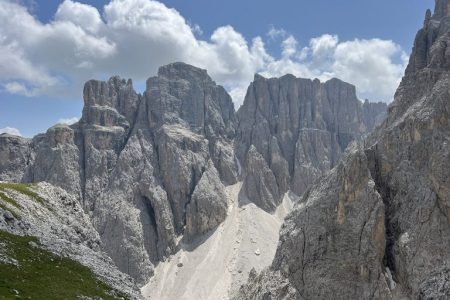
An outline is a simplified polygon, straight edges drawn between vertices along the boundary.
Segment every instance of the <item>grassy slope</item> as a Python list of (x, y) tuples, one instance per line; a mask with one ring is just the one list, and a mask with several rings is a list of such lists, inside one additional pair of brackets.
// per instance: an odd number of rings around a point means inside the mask
[[(35, 237), (16, 236), (0, 230), (0, 240), (2, 244), (6, 244), (6, 251), (7, 255), (14, 258), (19, 262), (19, 266), (0, 264), (0, 299), (79, 299), (78, 296), (88, 296), (92, 298), (113, 299), (120, 298), (119, 294), (102, 282), (98, 280), (91, 270), (75, 261), (67, 258), (59, 257), (47, 251), (35, 246), (31, 242), (38, 243)], [(118, 297), (111, 296), (111, 292), (115, 293)]]
[[(126, 297), (108, 286), (97, 278), (90, 269), (73, 260), (55, 255), (37, 246), (38, 242), (35, 237), (26, 237), (14, 235), (0, 230), (0, 252), (19, 261), (19, 267), (0, 263), (0, 299), (80, 299), (80, 296), (86, 296), (95, 299), (122, 299)], [(43, 204), (44, 200), (35, 193), (29, 190), (27, 185), (1, 183), (0, 190), (11, 189), (24, 194)], [(2, 193), (0, 199), (16, 207), (20, 207), (15, 201)], [(0, 206), (4, 207), (0, 200)]]

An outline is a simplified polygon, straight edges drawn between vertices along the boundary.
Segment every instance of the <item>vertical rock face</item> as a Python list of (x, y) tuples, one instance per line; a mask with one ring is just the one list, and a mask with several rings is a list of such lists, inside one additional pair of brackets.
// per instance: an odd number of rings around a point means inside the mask
[(368, 132), (372, 132), (374, 128), (382, 124), (382, 123), (386, 117), (387, 107), (386, 103), (380, 102), (370, 102), (366, 99), (362, 106), (362, 113), (363, 121), (365, 125)]
[(157, 77), (149, 78), (147, 82), (147, 89), (145, 96), (148, 102), (150, 126), (152, 129), (161, 128), (164, 124), (166, 131), (175, 125), (179, 125), (202, 137), (208, 141), (208, 148), (215, 166), (218, 170), (221, 178), (226, 184), (232, 184), (236, 182), (236, 172), (234, 162), (234, 155), (232, 147), (232, 140), (235, 134), (236, 120), (233, 102), (231, 98), (222, 86), (217, 86), (207, 74), (206, 70), (190, 67), (182, 63), (178, 63), (161, 67)]
[(227, 196), (225, 193), (225, 188), (220, 180), (217, 170), (214, 167), (212, 162), (210, 160), (203, 174), (192, 195), (191, 200), (186, 209), (186, 231), (188, 238), (196, 237), (207, 232), (221, 223), (226, 218), (228, 206), (227, 200)]
[[(274, 211), (285, 192), (291, 189), (300, 196), (312, 182), (334, 166), (348, 143), (374, 126), (384, 106), (369, 103), (361, 104), (356, 97), (354, 86), (335, 79), (325, 83), (298, 78), (288, 75), (278, 79), (266, 79), (257, 75), (249, 90), (243, 107), (235, 114), (233, 103), (226, 91), (209, 77), (206, 71), (181, 63), (175, 63), (160, 68), (157, 76), (148, 79), (146, 91), (141, 95), (135, 92), (132, 81), (114, 77), (106, 81), (91, 80), (86, 83), (83, 91), (84, 105), (81, 121), (73, 125), (57, 125), (30, 140), (8, 135), (0, 135), (0, 180), (30, 182), (45, 181), (64, 189), (77, 198), (100, 236), (102, 249), (111, 257), (119, 270), (132, 276), (140, 284), (145, 283), (153, 273), (153, 266), (178, 250), (179, 236), (192, 240), (218, 226), (227, 216), (228, 206), (224, 185), (237, 183), (238, 176), (243, 176), (243, 192), (248, 198), (266, 211)], [(242, 175), (240, 163), (244, 165)]]
[[(450, 102), (450, 67), (447, 63), (446, 41), (450, 33), (448, 10), (448, 1), (436, 1), (435, 15), (427, 12), (424, 27), (418, 32), (408, 68), (388, 112), (387, 120), (360, 144), (351, 148), (337, 167), (305, 193), (302, 201), (285, 221), (276, 256), (270, 269), (259, 275), (252, 276), (248, 285), (242, 287), (239, 299), (276, 299), (271, 296), (283, 293), (287, 286), (295, 287), (295, 293), (286, 299), (396, 299), (400, 298), (423, 299), (446, 299), (450, 297), (449, 275), (450, 271), (450, 126), (449, 122)], [(269, 284), (275, 277), (277, 284)]]
[(382, 199), (377, 191), (368, 169), (368, 161), (361, 147), (352, 145), (343, 159), (323, 180), (305, 193), (302, 203), (287, 217), (282, 227), (277, 252), (271, 268), (259, 275), (251, 276), (248, 285), (241, 288), (241, 294), (235, 299), (280, 299), (301, 299), (383, 299), (390, 295), (388, 285), (384, 278), (383, 260), (385, 248), (385, 213)]
[[(380, 118), (387, 105), (381, 103), (377, 106), (371, 103), (361, 104), (356, 95), (355, 87), (335, 78), (323, 84), (316, 80), (299, 79), (291, 75), (268, 79), (256, 75), (254, 81), (249, 88), (243, 105), (238, 112), (239, 125), (236, 138), (236, 154), (241, 162), (255, 162), (254, 158), (246, 156), (255, 156), (255, 150), (264, 159), (257, 164), (261, 167), (257, 169), (252, 166), (246, 166), (247, 174), (244, 174), (244, 188), (249, 199), (256, 202), (260, 201), (261, 195), (266, 195), (264, 202), (272, 202), (269, 207), (277, 207), (282, 196), (289, 188), (300, 196), (313, 181), (335, 166), (342, 152), (352, 140), (371, 130)], [(257, 173), (257, 177), (267, 177), (269, 172), (276, 180), (277, 189), (273, 188), (266, 192), (253, 187), (247, 187)], [(254, 151), (248, 151), (253, 145)]]
[(77, 196), (81, 196), (81, 187), (79, 162), (80, 156), (80, 151), (75, 142), (75, 131), (67, 125), (57, 125), (47, 130), (46, 134), (37, 135), (33, 138), (34, 158), (33, 163), (29, 165), (24, 181), (29, 182), (38, 182), (43, 181), (50, 182), (63, 188), (69, 192)]
[(31, 141), (27, 139), (17, 136), (15, 136), (5, 133), (0, 135), (0, 181), (21, 181), (25, 175), (26, 167), (32, 159), (30, 145)]
[(280, 196), (276, 178), (273, 173), (269, 168), (262, 155), (258, 152), (254, 146), (251, 146), (247, 154), (247, 158), (245, 163), (246, 167), (246, 174), (242, 189), (247, 196), (249, 195), (254, 196), (251, 200), (261, 208), (267, 211), (273, 211), (277, 207), (277, 203)]
[[(227, 205), (223, 186), (220, 182), (219, 173), (224, 181), (235, 182), (234, 157), (219, 156), (221, 148), (232, 153), (230, 140), (234, 134), (234, 111), (231, 99), (223, 90), (212, 81), (205, 70), (179, 63), (160, 68), (158, 76), (147, 80), (147, 89), (142, 97), (127, 89), (128, 84), (116, 94), (127, 96), (128, 101), (115, 100), (114, 95), (108, 102), (118, 104), (119, 117), (108, 118), (111, 114), (98, 119), (109, 120), (109, 130), (113, 125), (115, 138), (106, 142), (119, 142), (118, 146), (111, 144), (99, 148), (109, 151), (100, 161), (108, 162), (111, 156), (111, 167), (105, 168), (107, 184), (103, 189), (93, 211), (93, 217), (105, 242), (107, 251), (117, 263), (120, 269), (130, 274), (142, 283), (152, 274), (151, 266), (177, 250), (176, 237), (184, 232), (189, 240), (219, 225), (226, 217)], [(204, 220), (210, 216), (215, 216), (210, 220)]]
[(287, 218), (281, 232), (280, 241), (273, 267), (280, 270), (283, 275), (287, 277), (305, 299), (324, 299), (383, 298), (389, 295), (388, 283), (384, 277), (383, 258), (385, 254), (385, 214), (383, 202), (368, 171), (367, 160), (361, 148), (348, 150), (347, 157), (323, 180), (305, 195), (305, 203)]
[(216, 85), (205, 71), (182, 63), (176, 63), (160, 68), (158, 76), (148, 79), (146, 92), (142, 96), (135, 92), (131, 81), (113, 77), (106, 82), (92, 80), (85, 84), (83, 97), (85, 104), (81, 120), (72, 126), (58, 125), (31, 140), (5, 135), (0, 135), (0, 180), (28, 182), (45, 181), (65, 189), (78, 197), (100, 235), (103, 249), (113, 260), (120, 270), (131, 275), (140, 283), (145, 283), (153, 271), (153, 265), (177, 250), (177, 236), (185, 234), (187, 238), (191, 239), (214, 228), (225, 219), (228, 206), (223, 184), (236, 182), (236, 169), (232, 142), (235, 132), (235, 113), (231, 98), (222, 87)]

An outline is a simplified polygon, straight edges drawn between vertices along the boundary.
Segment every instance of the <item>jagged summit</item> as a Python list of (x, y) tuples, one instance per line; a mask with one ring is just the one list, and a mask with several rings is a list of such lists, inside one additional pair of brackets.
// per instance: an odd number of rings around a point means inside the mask
[(432, 20), (427, 12), (425, 26), (418, 32), (409, 64), (404, 77), (389, 108), (387, 119), (360, 143), (352, 144), (336, 167), (310, 187), (293, 211), (286, 219), (281, 231), (277, 252), (270, 268), (258, 274), (252, 272), (248, 283), (234, 299), (446, 299), (450, 298), (450, 166), (450, 125), (449, 121), (450, 105), (450, 72), (447, 45), (450, 34), (448, 1), (436, 1), (435, 15)]
[[(244, 101), (237, 114), (239, 122), (235, 144), (237, 158), (246, 165), (243, 188), (248, 198), (253, 200), (266, 210), (273, 210), (279, 204), (284, 193), (289, 190), (300, 196), (312, 182), (335, 166), (342, 153), (350, 142), (369, 132), (383, 120), (379, 116), (386, 108), (386, 104), (361, 103), (357, 98), (355, 86), (337, 79), (332, 79), (322, 84), (319, 80), (302, 79), (289, 74), (278, 78), (266, 78), (255, 74), (255, 80), (251, 83)], [(259, 185), (258, 182), (267, 182)]]
[(178, 77), (187, 79), (192, 78), (200, 78), (208, 81), (212, 81), (211, 77), (208, 76), (207, 70), (203, 69), (181, 62), (176, 62), (160, 67), (158, 70), (158, 76), (163, 77), (170, 78), (174, 78)]
[(0, 137), (5, 138), (13, 138), (17, 137), (18, 138), (23, 138), (20, 136), (16, 135), (4, 132), (5, 133), (1, 133), (0, 136)]
[[(0, 140), (0, 180), (23, 182), (34, 182), (45, 181), (63, 188), (80, 199), (81, 204), (89, 215), (103, 242), (103, 249), (113, 260), (120, 270), (129, 274), (140, 283), (145, 283), (152, 273), (153, 266), (177, 250), (177, 236), (185, 234), (190, 238), (200, 235), (218, 225), (226, 216), (227, 202), (224, 198), (223, 183), (230, 184), (236, 182), (236, 168), (231, 141), (235, 130), (235, 113), (231, 98), (222, 87), (216, 85), (204, 70), (180, 62), (159, 68), (159, 75), (148, 80), (148, 88), (142, 96), (133, 89), (132, 81), (115, 76), (106, 81), (89, 80), (84, 86), (83, 95), (85, 103), (80, 121), (71, 126), (57, 125), (29, 140), (18, 137), (11, 138), (1, 135)], [(215, 219), (209, 220), (204, 216), (215, 214)]]
[(324, 84), (328, 83), (329, 84), (334, 84), (332, 83), (347, 85), (351, 87), (356, 91), (356, 87), (352, 84), (335, 77), (329, 79), (322, 82), (321, 81), (320, 79), (316, 78), (313, 79), (307, 78), (296, 77), (295, 75), (289, 73), (279, 77), (266, 77), (258, 73), (255, 73), (253, 82), (255, 82), (259, 80), (292, 80), (307, 81), (311, 82), (315, 84), (319, 84), (323, 83)]
[[(318, 80), (299, 79), (291, 75), (268, 79), (256, 76), (238, 113), (235, 112), (231, 97), (222, 86), (217, 85), (204, 70), (182, 63), (174, 63), (160, 68), (157, 76), (148, 78), (146, 91), (141, 94), (134, 90), (132, 81), (115, 76), (106, 81), (89, 80), (83, 90), (84, 106), (81, 119), (73, 125), (57, 125), (29, 140), (18, 137), (0, 136), (0, 180), (27, 183), (44, 181), (64, 189), (77, 200), (100, 237), (102, 250), (110, 257), (119, 270), (131, 276), (142, 286), (153, 274), (155, 266), (163, 262), (185, 245), (200, 239), (219, 226), (227, 217), (232, 209), (224, 187), (243, 181), (243, 186), (235, 207), (253, 202), (268, 212), (274, 211), (287, 191), (291, 190), (299, 196), (306, 191), (310, 183), (330, 170), (338, 161), (341, 154), (350, 142), (371, 130), (385, 109), (385, 105), (363, 104), (357, 99), (354, 86), (336, 79), (321, 84)], [(256, 207), (264, 215), (270, 215)]]
[[(438, 20), (448, 16), (450, 12), (450, 1), (448, 0), (435, 0), (435, 8), (433, 16), (433, 19)], [(429, 9), (427, 12), (427, 16), (429, 14), (428, 11), (432, 12)]]

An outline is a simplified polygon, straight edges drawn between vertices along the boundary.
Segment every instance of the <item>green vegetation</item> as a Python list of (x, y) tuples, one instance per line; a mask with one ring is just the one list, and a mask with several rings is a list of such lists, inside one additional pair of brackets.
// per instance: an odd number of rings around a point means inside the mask
[(4, 201), (10, 204), (15, 207), (20, 209), (21, 207), (17, 202), (9, 197), (5, 194), (1, 192), (0, 193), (0, 198)]
[(0, 208), (4, 210), (9, 211), (16, 219), (20, 219), (20, 216), (14, 211), (6, 206), (2, 203), (0, 201)]
[(17, 208), (20, 209), (21, 207), (17, 202), (9, 197), (5, 194), (1, 192), (0, 193), (0, 198), (2, 201), (0, 201), (0, 208), (4, 210), (8, 211), (17, 219), (19, 219), (20, 218), (18, 214), (13, 210), (9, 208), (3, 203), (1, 202), (3, 201)]
[(83, 296), (95, 299), (127, 299), (124, 295), (111, 288), (97, 278), (90, 269), (73, 260), (57, 256), (43, 249), (36, 247), (38, 243), (37, 239), (33, 237), (24, 237), (10, 234), (0, 230), (0, 241), (3, 245), (0, 250), (18, 261), (19, 266), (9, 265), (0, 263), (0, 299), (78, 299), (83, 298)]
[(16, 183), (0, 183), (0, 190), (7, 190), (7, 189), (16, 191), (17, 192), (21, 193), (35, 200), (40, 203), (40, 204), (45, 205), (45, 200), (36, 193), (29, 188), (33, 186), (32, 184)]

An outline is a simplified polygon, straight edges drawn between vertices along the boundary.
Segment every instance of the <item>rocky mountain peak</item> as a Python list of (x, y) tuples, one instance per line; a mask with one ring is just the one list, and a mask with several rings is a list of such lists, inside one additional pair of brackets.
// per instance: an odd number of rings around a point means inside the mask
[(164, 77), (170, 79), (177, 79), (179, 78), (189, 80), (193, 79), (198, 80), (212, 81), (212, 80), (207, 73), (207, 70), (195, 67), (191, 65), (181, 62), (176, 62), (163, 66), (158, 69), (158, 77)]
[[(276, 207), (287, 189), (301, 195), (312, 182), (333, 167), (348, 144), (353, 140), (370, 131), (383, 117), (377, 118), (386, 108), (386, 104), (381, 104), (376, 108), (368, 103), (363, 106), (356, 96), (355, 86), (335, 78), (323, 83), (318, 80), (298, 78), (290, 74), (277, 78), (266, 78), (256, 73), (255, 79), (250, 85), (243, 104), (237, 114), (239, 125), (235, 142), (236, 154), (239, 160), (246, 164), (245, 169), (243, 189), (250, 200), (255, 202), (265, 209)], [(275, 187), (272, 178), (276, 181)]]
[(389, 110), (393, 112), (389, 114), (389, 120), (393, 121), (402, 115), (412, 104), (412, 100), (425, 95), (430, 92), (430, 88), (437, 82), (443, 73), (450, 70), (450, 51), (447, 50), (450, 43), (450, 18), (447, 18), (447, 14), (450, 4), (450, 0), (437, 0), (435, 10), (433, 17), (429, 20), (429, 12), (426, 14), (424, 27), (418, 31), (415, 38), (413, 50), (403, 78), (395, 97), (397, 99), (390, 106)]
[[(425, 25), (417, 34), (409, 64), (404, 77), (389, 108), (387, 119), (361, 142), (352, 144), (334, 168), (319, 180), (312, 184), (294, 210), (286, 219), (281, 231), (277, 251), (272, 266), (259, 275), (253, 274), (236, 299), (447, 299), (450, 295), (450, 167), (450, 125), (449, 121), (450, 103), (450, 59), (448, 50), (450, 22), (447, 17), (449, 1), (436, 1), (435, 15), (430, 19), (431, 12), (427, 12)], [(294, 184), (302, 184), (301, 178), (293, 177)], [(366, 111), (378, 108), (364, 104)]]
[(313, 181), (331, 169), (349, 143), (367, 132), (376, 122), (378, 114), (383, 111), (383, 105), (363, 104), (357, 99), (354, 86), (334, 78), (327, 82), (298, 78), (292, 75), (268, 79), (258, 75), (250, 86), (243, 105), (236, 114), (231, 97), (222, 86), (216, 84), (205, 70), (183, 63), (174, 63), (160, 68), (157, 76), (148, 78), (145, 92), (141, 95), (134, 90), (132, 81), (115, 76), (106, 81), (91, 80), (86, 83), (83, 90), (84, 106), (81, 121), (70, 126), (56, 125), (31, 140), (5, 135), (0, 135), (0, 180), (23, 182), (47, 182), (65, 190), (77, 199), (100, 236), (102, 248), (111, 258), (119, 270), (128, 274), (141, 284), (146, 282), (153, 273), (153, 267), (178, 250), (180, 237), (189, 243), (220, 225), (227, 218), (229, 203), (224, 186), (243, 181), (242, 190), (248, 199), (267, 211), (275, 210), (288, 189), (300, 196)]
[(149, 106), (151, 112), (150, 121), (153, 127), (159, 127), (165, 124), (179, 124), (195, 132), (206, 136), (209, 138), (216, 138), (220, 136), (232, 138), (234, 134), (235, 113), (233, 103), (231, 98), (222, 86), (217, 85), (209, 76), (205, 70), (188, 65), (184, 63), (174, 63), (160, 68), (156, 77), (152, 77), (147, 80), (147, 89), (144, 94)]
[(433, 19), (438, 20), (439, 20), (449, 15), (450, 11), (450, 1), (448, 0), (435, 0), (435, 8), (434, 12)]
[(134, 120), (139, 101), (139, 95), (135, 92), (131, 78), (126, 80), (114, 75), (107, 81), (89, 80), (85, 85), (83, 91), (84, 107), (82, 117), (80, 123), (103, 126), (115, 126), (130, 127)]
[(127, 83), (126, 79), (122, 79), (118, 76), (113, 76), (107, 81), (91, 80), (87, 82), (84, 87), (83, 94), (84, 102), (86, 106), (92, 106), (96, 105), (101, 106), (109, 106), (114, 108), (118, 105), (117, 101), (117, 97), (120, 90), (125, 87), (128, 86), (132, 88), (132, 82), (130, 78)]

